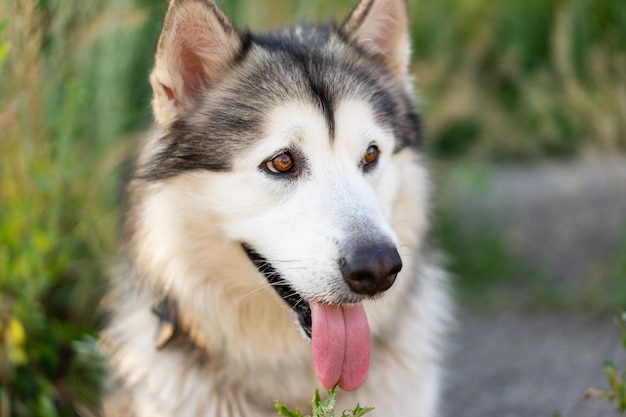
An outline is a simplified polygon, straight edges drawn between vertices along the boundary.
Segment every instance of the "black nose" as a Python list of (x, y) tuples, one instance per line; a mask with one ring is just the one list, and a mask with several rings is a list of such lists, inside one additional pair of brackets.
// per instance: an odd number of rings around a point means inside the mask
[(353, 250), (344, 257), (340, 259), (340, 268), (345, 281), (354, 292), (371, 296), (389, 289), (395, 281), (397, 274), (402, 269), (402, 261), (394, 245), (383, 244), (383, 245), (362, 246)]

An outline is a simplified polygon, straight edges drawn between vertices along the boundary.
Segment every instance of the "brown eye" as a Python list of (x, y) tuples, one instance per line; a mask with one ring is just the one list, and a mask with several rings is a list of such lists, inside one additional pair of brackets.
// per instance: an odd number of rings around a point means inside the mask
[(377, 146), (373, 145), (372, 145), (367, 148), (363, 158), (364, 165), (370, 165), (376, 162), (378, 158), (379, 154), (379, 150)]
[(270, 160), (266, 162), (266, 168), (271, 172), (276, 174), (289, 173), (293, 171), (295, 165), (294, 160), (291, 154), (287, 152), (285, 152), (276, 156)]

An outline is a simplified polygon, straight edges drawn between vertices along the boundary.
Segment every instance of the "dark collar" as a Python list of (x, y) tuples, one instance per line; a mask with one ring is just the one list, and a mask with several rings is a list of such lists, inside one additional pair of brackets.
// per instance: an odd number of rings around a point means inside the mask
[(167, 346), (174, 338), (177, 334), (179, 329), (178, 313), (176, 303), (170, 298), (166, 296), (163, 296), (153, 304), (152, 313), (156, 315), (159, 320), (159, 325), (154, 344), (156, 349), (160, 350)]

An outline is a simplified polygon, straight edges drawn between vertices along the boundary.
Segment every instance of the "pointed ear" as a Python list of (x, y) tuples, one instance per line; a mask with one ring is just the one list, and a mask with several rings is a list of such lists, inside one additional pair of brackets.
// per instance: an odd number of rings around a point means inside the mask
[(157, 122), (163, 126), (169, 125), (182, 111), (190, 108), (196, 102), (202, 91), (216, 82), (224, 73), (240, 49), (242, 42), (240, 36), (229, 21), (212, 0), (172, 0), (169, 5), (155, 55), (155, 65), (150, 78), (153, 91), (153, 110)]
[(408, 7), (406, 0), (362, 0), (360, 4), (354, 9), (340, 28), (348, 38), (374, 55), (379, 57), (387, 68), (394, 74), (400, 77), (406, 77), (410, 54)]

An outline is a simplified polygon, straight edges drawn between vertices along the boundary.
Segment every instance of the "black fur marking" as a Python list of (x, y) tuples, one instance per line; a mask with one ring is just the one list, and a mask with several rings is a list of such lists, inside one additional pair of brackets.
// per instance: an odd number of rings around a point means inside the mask
[(299, 322), (306, 335), (310, 338), (312, 334), (312, 323), (311, 312), (309, 303), (300, 296), (275, 269), (267, 259), (262, 256), (246, 243), (242, 243), (242, 247), (248, 257), (279, 295), (298, 316)]
[(407, 109), (403, 119), (406, 123), (399, 132), (398, 137), (399, 142), (398, 147), (401, 149), (405, 147), (410, 147), (416, 150), (422, 149), (423, 143), (423, 124), (421, 116), (415, 109), (415, 105), (410, 97), (405, 97), (405, 108)]
[[(266, 35), (253, 35), (254, 42), (269, 50), (280, 51), (287, 55), (303, 73), (308, 81), (311, 94), (320, 105), (328, 124), (331, 140), (334, 138), (335, 127), (334, 110), (340, 98), (355, 93), (371, 103), (380, 123), (391, 126), (397, 139), (395, 153), (409, 146), (418, 149), (421, 145), (421, 124), (412, 99), (407, 92), (403, 84), (404, 80), (399, 80), (379, 65), (379, 57), (373, 56), (350, 39), (342, 30), (338, 30), (333, 24), (316, 27), (301, 27), (298, 35), (293, 31), (283, 31)], [(330, 54), (327, 47), (331, 36), (336, 36), (345, 42), (349, 49), (345, 54)]]
[(239, 65), (246, 57), (251, 48), (252, 44), (252, 37), (249, 31), (245, 31), (238, 32), (239, 38), (241, 42), (241, 45), (237, 53), (233, 58), (232, 62), (232, 66)]
[(196, 126), (192, 120), (184, 119), (178, 120), (171, 125), (166, 135), (159, 140), (159, 150), (152, 157), (147, 166), (142, 167), (139, 177), (151, 181), (162, 180), (191, 170), (205, 170), (217, 172), (229, 171), (232, 167), (232, 153), (238, 149), (231, 144), (240, 142), (241, 138), (249, 137), (260, 123), (259, 108), (250, 108), (249, 104), (233, 100), (215, 109), (209, 114), (203, 114), (197, 117), (201, 122)]
[(309, 85), (312, 93), (318, 100), (318, 102), (324, 114), (329, 130), (329, 137), (332, 143), (335, 137), (335, 130), (334, 107), (333, 101), (328, 86), (323, 82), (325, 80), (314, 77), (315, 70), (305, 65), (306, 74), (309, 80)]
[(174, 127), (170, 133), (159, 140), (163, 144), (163, 148), (152, 157), (148, 166), (144, 166), (139, 177), (146, 180), (155, 181), (166, 179), (187, 171), (203, 169), (217, 172), (230, 170), (231, 164), (227, 155), (211, 154), (208, 148), (219, 149), (213, 141), (213, 146), (207, 146), (212, 140), (198, 135), (185, 129), (181, 122), (177, 122), (178, 128)]
[(303, 58), (310, 59), (309, 55), (313, 50), (322, 51), (336, 29), (334, 23), (328, 23), (314, 26), (303, 26), (299, 28), (299, 34), (292, 28), (264, 34), (252, 34), (254, 42), (265, 49), (277, 51), (282, 51), (292, 56)]
[(334, 24), (327, 24), (314, 27), (302, 27), (299, 37), (293, 30), (253, 36), (254, 42), (266, 49), (281, 52), (287, 55), (290, 59), (301, 71), (308, 83), (308, 89), (311, 96), (319, 105), (325, 117), (328, 126), (330, 140), (334, 141), (335, 131), (334, 106), (337, 86), (331, 85), (327, 81), (326, 73), (333, 70), (334, 64), (323, 55), (322, 50), (329, 40), (335, 28)]

